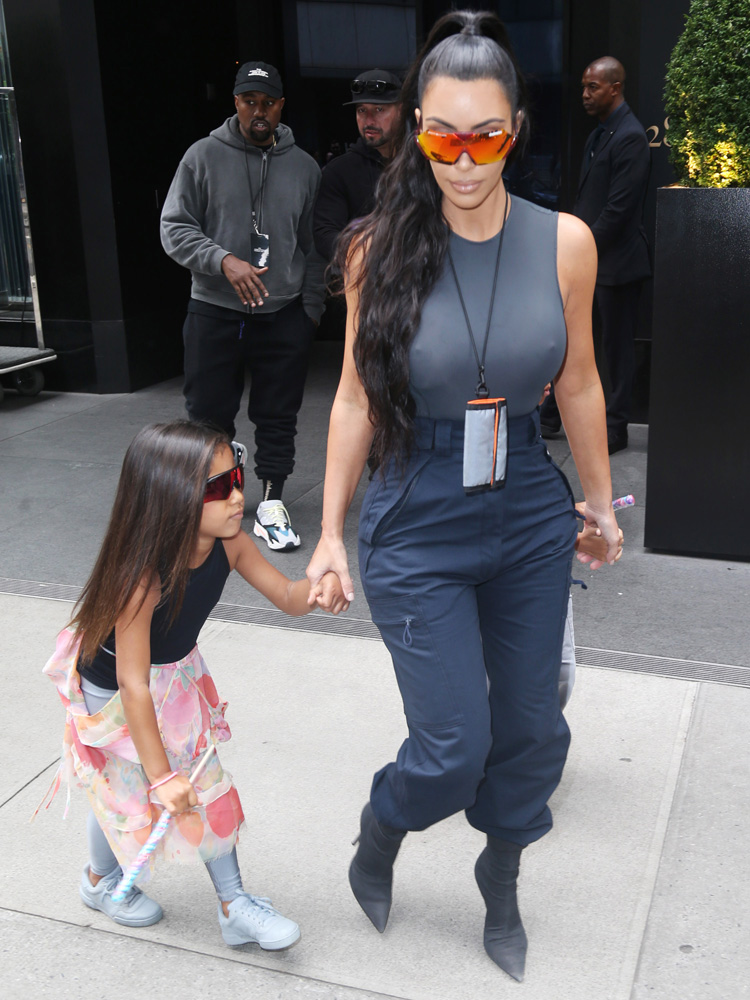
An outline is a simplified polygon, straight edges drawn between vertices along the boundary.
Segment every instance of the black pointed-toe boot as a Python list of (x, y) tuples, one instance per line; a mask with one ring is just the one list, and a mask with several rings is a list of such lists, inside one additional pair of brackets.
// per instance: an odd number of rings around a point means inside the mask
[(360, 833), (353, 843), (358, 843), (358, 848), (349, 868), (349, 880), (354, 895), (362, 909), (379, 932), (383, 933), (387, 924), (392, 898), (393, 865), (406, 832), (379, 824), (368, 801), (362, 812)]
[(518, 909), (516, 888), (522, 847), (517, 844), (487, 836), (487, 846), (477, 860), (475, 867), (475, 877), (487, 908), (484, 931), (484, 944), (487, 954), (500, 968), (517, 981), (523, 981), (527, 946), (527, 939)]

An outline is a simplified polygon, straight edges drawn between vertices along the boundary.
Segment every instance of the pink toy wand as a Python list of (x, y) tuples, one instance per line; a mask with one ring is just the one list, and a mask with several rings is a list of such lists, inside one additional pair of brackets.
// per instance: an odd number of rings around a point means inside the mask
[[(133, 885), (168, 828), (172, 816), (165, 808), (162, 815), (153, 829), (146, 842), (133, 862), (127, 869), (111, 897), (114, 902), (121, 902)], [(206, 765), (211, 754), (216, 748), (212, 743), (189, 778), (191, 784), (193, 784)]]
[(613, 510), (617, 511), (635, 505), (635, 500), (633, 495), (626, 495), (612, 501)]

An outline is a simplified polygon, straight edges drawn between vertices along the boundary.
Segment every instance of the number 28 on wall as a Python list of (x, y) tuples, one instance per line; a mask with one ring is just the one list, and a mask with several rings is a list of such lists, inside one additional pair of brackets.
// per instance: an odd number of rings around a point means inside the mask
[(653, 148), (657, 148), (663, 145), (667, 147), (671, 145), (668, 140), (667, 135), (669, 128), (669, 118), (666, 117), (663, 124), (664, 134), (663, 139), (659, 140), (660, 128), (658, 125), (647, 126), (646, 131), (649, 137), (649, 146)]

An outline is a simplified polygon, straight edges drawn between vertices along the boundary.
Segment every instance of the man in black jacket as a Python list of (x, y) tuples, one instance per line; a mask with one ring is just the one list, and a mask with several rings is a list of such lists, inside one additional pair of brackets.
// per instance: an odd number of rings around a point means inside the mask
[[(635, 336), (639, 293), (643, 280), (651, 274), (647, 240), (642, 221), (643, 209), (650, 169), (650, 152), (645, 131), (624, 100), (625, 70), (618, 60), (608, 56), (597, 60), (587, 67), (582, 78), (583, 108), (600, 122), (586, 143), (573, 213), (589, 225), (595, 238), (598, 254), (598, 267), (595, 298), (601, 321), (603, 350), (609, 373), (612, 392), (607, 404), (607, 419), (609, 454), (627, 448), (631, 397), (635, 371)], [(541, 418), (549, 430), (559, 426), (559, 418), (546, 403)]]
[(314, 215), (314, 236), (316, 249), (327, 261), (332, 258), (337, 237), (350, 221), (368, 215), (373, 208), (375, 188), (385, 165), (394, 154), (400, 131), (401, 99), (401, 81), (389, 71), (374, 69), (359, 74), (351, 84), (352, 100), (345, 104), (356, 106), (356, 120), (360, 137), (347, 153), (332, 160), (324, 169)]

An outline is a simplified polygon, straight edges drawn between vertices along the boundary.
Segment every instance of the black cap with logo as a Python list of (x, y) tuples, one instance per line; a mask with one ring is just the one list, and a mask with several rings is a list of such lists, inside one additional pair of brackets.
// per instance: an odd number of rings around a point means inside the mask
[(237, 72), (233, 94), (238, 95), (248, 92), (255, 91), (265, 93), (274, 98), (281, 98), (283, 94), (283, 84), (279, 73), (272, 65), (259, 61), (251, 61), (243, 64)]

